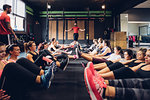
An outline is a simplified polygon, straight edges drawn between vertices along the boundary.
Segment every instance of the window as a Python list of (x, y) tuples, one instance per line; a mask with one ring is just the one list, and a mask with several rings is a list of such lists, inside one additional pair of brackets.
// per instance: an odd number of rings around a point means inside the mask
[(25, 18), (25, 3), (23, 1), (19, 0), (0, 0), (1, 4), (0, 2), (0, 14), (3, 10), (3, 6), (4, 4), (8, 4), (12, 6), (12, 11), (10, 15), (9, 13), (9, 15), (11, 19), (11, 27), (14, 29), (12, 30), (19, 31), (25, 31), (24, 28), (25, 30), (24, 25), (25, 27), (24, 23), (25, 24), (24, 22)]

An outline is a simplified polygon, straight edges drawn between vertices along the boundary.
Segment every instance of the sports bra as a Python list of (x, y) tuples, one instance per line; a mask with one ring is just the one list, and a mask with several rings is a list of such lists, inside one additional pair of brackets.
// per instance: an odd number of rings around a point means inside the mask
[(140, 62), (136, 63), (135, 61), (137, 60), (135, 60), (131, 61), (128, 65), (128, 67), (133, 67), (138, 65), (142, 63), (143, 63), (145, 62)]
[(35, 51), (33, 51), (37, 54), (36, 55), (31, 52), (27, 52), (33, 56), (32, 58), (34, 61), (38, 58), (39, 54)]
[[(108, 47), (106, 45), (106, 49), (105, 47), (101, 52), (103, 53)], [(110, 53), (112, 52), (108, 53), (105, 55), (103, 56), (108, 56), (112, 54)]]
[(138, 77), (143, 78), (150, 78), (150, 71), (146, 71), (141, 69), (143, 67), (147, 65), (148, 64), (146, 64), (142, 66), (134, 73), (136, 73)]

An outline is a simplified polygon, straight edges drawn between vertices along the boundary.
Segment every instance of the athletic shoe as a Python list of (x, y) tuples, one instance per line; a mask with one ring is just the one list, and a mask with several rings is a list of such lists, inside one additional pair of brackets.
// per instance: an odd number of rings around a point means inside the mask
[(67, 54), (70, 55), (72, 54), (72, 51), (68, 51)]
[(43, 52), (44, 52), (48, 55), (46, 56), (51, 56), (50, 59), (54, 61), (55, 61), (54, 57), (52, 55), (48, 50), (44, 49)]
[(54, 73), (54, 66), (52, 66), (50, 67), (49, 68), (47, 71), (46, 70), (44, 75), (41, 75), (42, 86), (46, 88), (49, 88), (51, 84), (51, 80), (53, 79), (54, 75), (53, 71)]
[(81, 56), (81, 53), (77, 47), (75, 50), (75, 51), (78, 58), (82, 57)]
[(94, 67), (92, 62), (88, 62), (87, 66), (91, 71), (93, 76), (95, 76), (95, 72)]
[(41, 66), (43, 65), (39, 65), (42, 63), (40, 62), (43, 62), (42, 58), (47, 55), (45, 52), (42, 52), (34, 62), (36, 65)]
[(66, 69), (69, 62), (69, 56), (68, 58), (67, 54), (62, 54), (57, 56), (57, 61), (61, 62), (60, 63), (60, 67), (58, 67), (64, 71), (66, 70), (64, 69)]
[(87, 66), (91, 71), (93, 76), (97, 77), (100, 81), (104, 82), (104, 79), (100, 76), (102, 75), (98, 74), (96, 70), (94, 70), (94, 67), (92, 62), (88, 62)]
[(68, 52), (63, 51), (61, 52), (66, 54), (71, 55), (72, 51), (68, 51)]
[(86, 67), (84, 71), (84, 78), (87, 89), (89, 94), (90, 94), (91, 100), (103, 100), (102, 95), (104, 90), (103, 85), (99, 85), (99, 82), (98, 84), (97, 80), (95, 76), (94, 77), (90, 69), (88, 68), (90, 67)]
[(48, 55), (48, 56), (42, 58), (45, 62), (46, 60), (46, 66), (50, 66), (52, 61), (54, 61), (50, 59), (52, 59), (52, 57)]

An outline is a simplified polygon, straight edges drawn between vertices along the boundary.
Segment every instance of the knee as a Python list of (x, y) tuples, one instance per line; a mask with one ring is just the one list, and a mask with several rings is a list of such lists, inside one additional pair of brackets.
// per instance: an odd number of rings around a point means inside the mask
[(28, 60), (27, 59), (22, 57), (23, 58), (19, 58), (16, 62), (16, 63), (24, 61)]
[(16, 68), (16, 63), (9, 63), (4, 67), (4, 71), (3, 69), (4, 73), (5, 71), (14, 69), (15, 66)]

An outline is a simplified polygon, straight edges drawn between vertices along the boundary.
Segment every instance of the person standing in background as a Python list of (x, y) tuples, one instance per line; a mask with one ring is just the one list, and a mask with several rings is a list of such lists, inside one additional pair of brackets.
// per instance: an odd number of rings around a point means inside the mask
[(64, 31), (67, 32), (74, 30), (72, 31), (74, 31), (73, 38), (74, 36), (74, 41), (78, 41), (78, 37), (79, 37), (78, 31), (85, 31), (85, 29), (80, 29), (77, 25), (77, 23), (74, 23), (74, 27), (70, 28), (72, 29), (66, 30)]
[[(7, 35), (9, 34), (13, 34), (15, 38), (15, 40), (19, 40), (18, 39), (10, 24), (10, 17), (6, 14), (10, 14), (11, 12), (11, 6), (6, 4), (4, 5), (3, 6), (3, 10), (4, 10), (0, 15), (0, 41), (6, 44), (8, 44), (9, 43), (10, 45), (10, 41)], [(7, 40), (9, 41), (6, 41)]]

